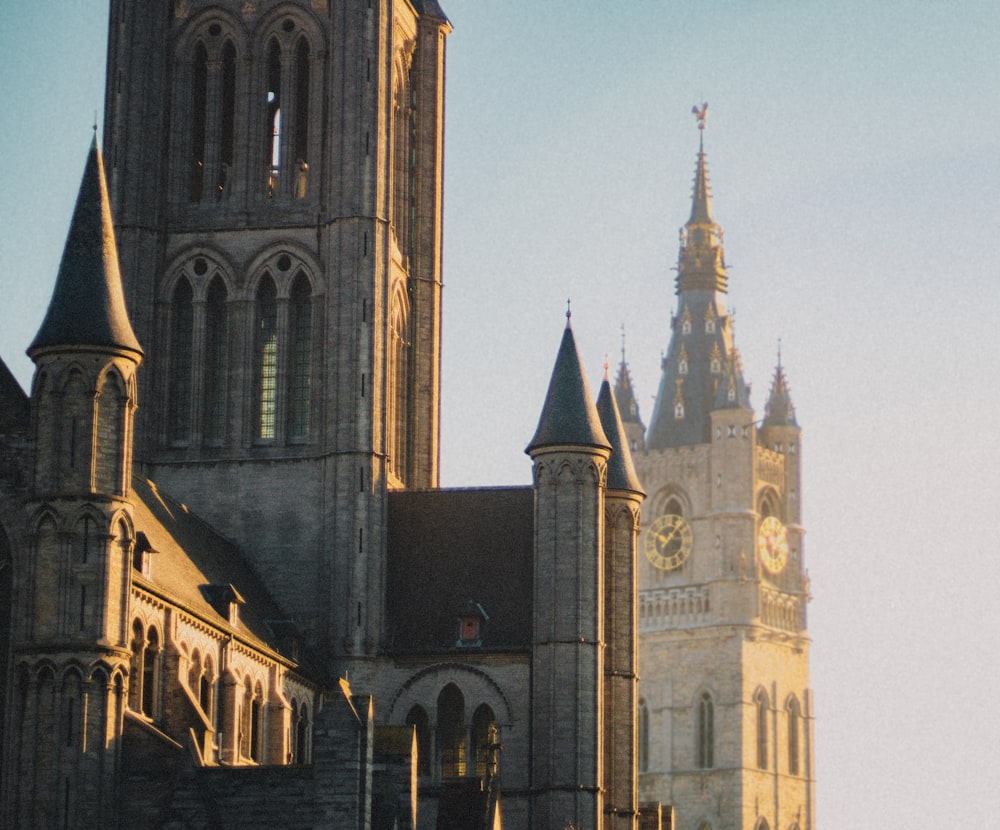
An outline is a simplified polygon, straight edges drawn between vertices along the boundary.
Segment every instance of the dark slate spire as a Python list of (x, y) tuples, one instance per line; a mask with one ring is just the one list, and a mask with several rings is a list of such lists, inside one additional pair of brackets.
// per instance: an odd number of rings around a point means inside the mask
[(634, 468), (628, 441), (616, 401), (606, 374), (597, 399), (596, 408), (604, 433), (610, 440), (612, 451), (607, 464), (607, 489), (612, 490), (630, 491), (645, 495)]
[[(726, 406), (732, 405), (728, 398), (729, 369), (734, 353), (732, 320), (725, 303), (727, 277), (722, 242), (723, 230), (713, 219), (707, 165), (702, 133), (700, 137), (690, 219), (681, 231), (676, 282), (678, 301), (676, 314), (671, 318), (670, 344), (662, 363), (661, 380), (644, 448), (651, 450), (700, 444), (710, 441), (710, 412), (718, 407), (720, 389)], [(738, 362), (734, 377), (738, 405), (750, 407)], [(704, 130), (707, 105), (694, 108), (700, 132)]]
[(551, 378), (546, 398), (535, 435), (526, 450), (529, 454), (537, 449), (549, 446), (565, 445), (586, 446), (606, 449), (611, 447), (600, 423), (581, 363), (567, 312), (567, 323)]
[(27, 353), (32, 357), (47, 349), (78, 346), (130, 351), (141, 357), (142, 351), (127, 317), (102, 160), (95, 137), (87, 161), (54, 290), (46, 316)]
[(742, 362), (738, 350), (734, 348), (730, 359), (728, 360), (717, 390), (713, 409), (741, 409), (752, 410), (750, 402), (750, 386), (745, 382), (742, 369)]
[(622, 340), (621, 359), (613, 391), (619, 413), (623, 423), (636, 424), (644, 433), (645, 427), (642, 422), (637, 401), (635, 395), (630, 372), (626, 359), (624, 325), (622, 331)]
[(798, 428), (794, 406), (791, 400), (781, 362), (780, 350), (768, 400), (765, 408), (764, 427), (777, 426), (789, 426)]

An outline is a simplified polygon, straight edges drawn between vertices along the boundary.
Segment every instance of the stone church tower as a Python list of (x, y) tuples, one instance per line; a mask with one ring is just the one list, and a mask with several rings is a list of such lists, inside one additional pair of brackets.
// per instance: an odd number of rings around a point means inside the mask
[(438, 485), (444, 43), (451, 26), (433, 0), (417, 3), (239, 0), (179, 0), (169, 5), (112, 0), (111, 6), (104, 145), (126, 297), (139, 340), (147, 347), (136, 457), (146, 475), (177, 495), (247, 553), (277, 599), (297, 619), (310, 645), (321, 647), (342, 671), (361, 681), (384, 628), (385, 494), (394, 488)]
[(678, 830), (810, 830), (814, 829), (813, 702), (809, 682), (806, 610), (810, 590), (804, 560), (800, 496), (801, 435), (779, 359), (763, 421), (756, 421), (726, 305), (727, 279), (722, 230), (713, 218), (704, 145), (698, 153), (691, 216), (681, 232), (676, 282), (677, 306), (651, 423), (644, 435), (624, 354), (615, 393), (632, 446), (635, 466), (649, 497), (644, 506), (639, 574), (639, 612), (641, 671), (639, 715), (640, 797), (672, 805)]

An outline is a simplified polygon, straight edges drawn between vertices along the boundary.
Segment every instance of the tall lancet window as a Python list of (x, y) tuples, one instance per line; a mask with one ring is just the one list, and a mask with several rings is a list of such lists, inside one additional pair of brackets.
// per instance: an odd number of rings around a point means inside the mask
[(104, 378), (97, 400), (97, 437), (95, 475), (96, 489), (100, 492), (119, 494), (123, 492), (123, 454), (124, 412), (126, 404), (126, 391), (124, 381), (116, 371), (110, 370)]
[(387, 452), (390, 468), (400, 482), (405, 482), (407, 463), (407, 426), (409, 403), (409, 367), (410, 335), (409, 306), (403, 291), (398, 291), (394, 297), (390, 313), (389, 369), (387, 383), (388, 399), (386, 403), (387, 421)]
[(289, 438), (301, 440), (308, 438), (311, 394), (312, 308), (311, 291), (309, 280), (300, 272), (297, 276), (291, 292), (290, 314), (291, 332), (290, 342), (292, 350), (290, 390)]
[(171, 325), (170, 364), (168, 399), (168, 430), (171, 443), (184, 445), (189, 440), (191, 420), (193, 330), (193, 294), (189, 282), (182, 278), (175, 287), (171, 312)]
[(466, 775), (466, 747), (467, 733), (464, 710), (465, 705), (462, 693), (455, 684), (449, 683), (440, 693), (437, 703), (437, 730), (440, 764), (440, 775), (442, 779), (461, 777)]
[(228, 333), (227, 290), (221, 278), (216, 276), (209, 288), (206, 307), (204, 400), (204, 439), (208, 445), (221, 445), (225, 439), (226, 415), (226, 405), (228, 394)]
[(189, 198), (194, 203), (202, 200), (204, 186), (207, 142), (208, 57), (205, 45), (199, 42), (195, 49), (191, 93), (192, 116), (191, 121)]
[(698, 737), (697, 754), (697, 767), (701, 769), (711, 769), (714, 765), (714, 708), (711, 696), (706, 692), (700, 696), (698, 707), (698, 716), (697, 733)]
[(257, 410), (256, 415), (256, 438), (266, 440), (274, 439), (276, 422), (278, 347), (276, 290), (273, 282), (269, 276), (264, 276), (257, 291), (255, 315), (255, 386)]
[(757, 764), (758, 768), (764, 770), (768, 769), (768, 713), (769, 705), (767, 695), (763, 690), (759, 690), (755, 696), (754, 701), (756, 716), (756, 736)]
[(295, 109), (294, 113), (295, 125), (293, 140), (295, 153), (295, 181), (294, 194), (296, 198), (303, 199), (307, 196), (309, 163), (309, 103), (310, 73), (309, 68), (310, 52), (308, 42), (302, 37), (296, 48), (295, 75)]
[(797, 699), (792, 697), (787, 706), (788, 728), (787, 734), (788, 746), (788, 770), (790, 775), (798, 775), (800, 770), (799, 757), (799, 748), (800, 744), (799, 733), (801, 714), (801, 708)]
[(281, 125), (282, 121), (281, 100), (282, 71), (280, 46), (277, 40), (272, 40), (268, 50), (267, 67), (266, 118), (266, 156), (268, 161), (267, 194), (270, 198), (279, 194), (282, 160), (282, 142)]
[(218, 128), (218, 168), (216, 172), (216, 198), (220, 199), (227, 195), (231, 187), (232, 181), (234, 158), (236, 81), (236, 50), (231, 42), (227, 42), (223, 48), (222, 61), (222, 79), (220, 121)]

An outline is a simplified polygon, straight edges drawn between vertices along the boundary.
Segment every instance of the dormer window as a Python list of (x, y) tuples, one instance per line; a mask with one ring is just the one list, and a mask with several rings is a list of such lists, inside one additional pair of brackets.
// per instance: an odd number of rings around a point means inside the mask
[(152, 546), (144, 532), (137, 532), (133, 549), (133, 568), (138, 571), (141, 575), (147, 578), (151, 578), (151, 554), (159, 553)]
[(679, 420), (684, 418), (684, 407), (683, 403), (679, 402), (675, 404), (674, 415), (675, 419)]
[(481, 647), (484, 627), (490, 618), (481, 605), (471, 599), (458, 617), (459, 629), (456, 647), (465, 648), (474, 648)]
[(714, 334), (716, 330), (716, 323), (714, 318), (708, 318), (705, 323), (705, 330), (706, 334)]
[(687, 335), (691, 333), (691, 324), (689, 319), (684, 319), (682, 322), (682, 334)]
[(203, 592), (216, 612), (226, 620), (230, 626), (235, 627), (239, 625), (239, 607), (246, 602), (232, 584), (211, 584), (202, 586)]

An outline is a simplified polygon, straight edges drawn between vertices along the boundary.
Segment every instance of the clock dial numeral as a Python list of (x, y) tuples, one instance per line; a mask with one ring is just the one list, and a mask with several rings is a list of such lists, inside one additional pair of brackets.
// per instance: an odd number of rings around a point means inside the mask
[(646, 531), (645, 550), (647, 559), (657, 568), (663, 570), (672, 570), (683, 564), (691, 553), (692, 541), (691, 527), (680, 515), (666, 514), (655, 519)]

